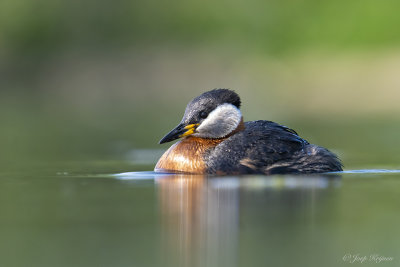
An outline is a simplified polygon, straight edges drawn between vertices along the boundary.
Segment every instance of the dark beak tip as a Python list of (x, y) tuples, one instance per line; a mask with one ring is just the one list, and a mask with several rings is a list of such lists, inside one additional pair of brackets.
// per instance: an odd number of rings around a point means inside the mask
[(181, 137), (179, 136), (185, 132), (184, 125), (182, 124), (180, 124), (176, 127), (166, 135), (159, 141), (159, 144), (161, 144), (173, 141)]
[(170, 134), (168, 134), (162, 138), (162, 139), (157, 143), (162, 144), (173, 141), (174, 140), (178, 138), (171, 138)]
[(157, 143), (160, 144), (166, 143), (167, 142), (162, 139)]

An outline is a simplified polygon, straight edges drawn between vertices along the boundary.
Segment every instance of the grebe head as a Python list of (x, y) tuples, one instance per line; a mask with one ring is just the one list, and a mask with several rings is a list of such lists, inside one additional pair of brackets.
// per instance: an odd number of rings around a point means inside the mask
[(234, 131), (239, 125), (242, 119), (241, 113), (239, 109), (241, 104), (240, 97), (234, 91), (227, 89), (213, 89), (215, 90), (208, 91), (193, 99), (187, 106), (183, 117), (179, 125), (160, 140), (160, 144), (172, 141), (179, 138), (191, 135), (202, 138), (216, 139), (225, 137)]

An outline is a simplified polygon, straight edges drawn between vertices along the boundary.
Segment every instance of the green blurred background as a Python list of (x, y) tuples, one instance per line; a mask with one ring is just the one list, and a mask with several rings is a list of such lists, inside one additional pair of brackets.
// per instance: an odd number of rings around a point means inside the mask
[(297, 266), (349, 266), (341, 259), (348, 254), (394, 256), (393, 262), (381, 262), (386, 266), (399, 266), (398, 233), (399, 173), (380, 173), (373, 170), (358, 174), (343, 174), (341, 179), (328, 179), (324, 177), (231, 177), (203, 179), (189, 176), (159, 177), (140, 172), (126, 179), (116, 173), (152, 170), (157, 157), (171, 144), (158, 145), (159, 139), (180, 121), (187, 102), (204, 91), (214, 88), (232, 88), (242, 96), (244, 120), (268, 119), (287, 125), (311, 142), (327, 147), (340, 155), (346, 169), (400, 169), (400, 15), (400, 0), (349, 0), (323, 1), (307, 0), (153, 1), (1, 0), (0, 5), (0, 198), (0, 266), (179, 266), (165, 261), (164, 248), (172, 260), (190, 259), (203, 250), (228, 263), (214, 266), (282, 265)]
[(236, 90), (242, 98), (245, 120), (266, 119), (277, 121), (294, 128), (307, 140), (330, 148), (339, 154), (347, 168), (386, 167), (398, 167), (400, 156), (399, 150), (400, 78), (400, 29), (400, 2), (395, 0), (279, 1), (274, 0), (230, 1), (118, 1), (2, 0), (0, 4), (0, 161), (3, 168), (20, 168), (25, 163), (92, 160), (96, 161), (129, 160), (128, 152), (137, 149), (164, 149), (169, 145), (159, 146), (157, 141), (178, 122), (188, 101), (202, 92), (214, 88), (230, 88)]

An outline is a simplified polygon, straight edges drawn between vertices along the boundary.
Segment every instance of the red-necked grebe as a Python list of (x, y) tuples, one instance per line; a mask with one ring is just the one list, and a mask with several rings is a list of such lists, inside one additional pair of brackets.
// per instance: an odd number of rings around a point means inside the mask
[(342, 170), (342, 165), (337, 156), (325, 148), (310, 144), (299, 136), (294, 130), (274, 122), (264, 120), (244, 122), (240, 109), (241, 100), (236, 92), (226, 89), (214, 89), (194, 98), (187, 106), (180, 124), (160, 140), (160, 144), (183, 138), (168, 149), (159, 160), (154, 171), (163, 172), (172, 172), (202, 174), (231, 175), (242, 174), (278, 174), (301, 173), (322, 173)]

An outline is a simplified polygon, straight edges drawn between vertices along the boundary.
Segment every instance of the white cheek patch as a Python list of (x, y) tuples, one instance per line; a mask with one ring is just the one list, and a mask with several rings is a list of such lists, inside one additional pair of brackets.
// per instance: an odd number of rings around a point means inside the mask
[(235, 106), (231, 104), (226, 103), (219, 106), (208, 115), (208, 116), (200, 125), (196, 130), (194, 136), (206, 138), (221, 138), (226, 136), (237, 128), (241, 120), (242, 116), (240, 110)]

